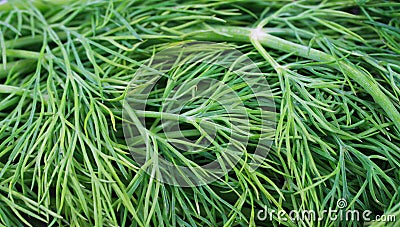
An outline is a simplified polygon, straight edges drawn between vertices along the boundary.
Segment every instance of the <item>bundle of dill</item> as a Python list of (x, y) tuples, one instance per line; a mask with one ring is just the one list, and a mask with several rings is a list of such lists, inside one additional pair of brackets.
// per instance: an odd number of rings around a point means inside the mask
[[(117, 0), (55, 1), (34, 0), (30, 1), (0, 1), (0, 225), (11, 226), (59, 225), (82, 226), (278, 226), (360, 226), (364, 224), (398, 226), (400, 214), (400, 112), (400, 3), (389, 1), (334, 0), (330, 1), (248, 1), (241, 0), (219, 1), (162, 1), (158, 0), (132, 1)], [(255, 171), (244, 156), (222, 177), (208, 184), (186, 187), (166, 184), (150, 176), (132, 156), (123, 131), (123, 102), (129, 93), (135, 73), (162, 50), (193, 41), (205, 41), (227, 45), (239, 51), (252, 60), (260, 71), (257, 76), (268, 83), (275, 106), (276, 129), (267, 135), (259, 122), (248, 93), (237, 90), (239, 98), (246, 101), (246, 111), (252, 116), (249, 143), (253, 144), (263, 137), (274, 138), (268, 154)], [(204, 77), (225, 76), (227, 84), (240, 85), (226, 70), (189, 63), (187, 68), (176, 69), (177, 78), (167, 77), (149, 94), (156, 107), (166, 101), (162, 98), (172, 86), (183, 86), (200, 75)], [(139, 129), (151, 133), (152, 143), (145, 144), (165, 157), (176, 156), (176, 150), (162, 143), (162, 133), (156, 130), (161, 121), (158, 108), (152, 108), (152, 113), (144, 116), (154, 125), (133, 124)], [(360, 218), (293, 218), (289, 211), (340, 209), (360, 211)], [(195, 155), (183, 152), (179, 158), (202, 165), (216, 159), (218, 144)], [(231, 124), (219, 111), (224, 111), (214, 104), (210, 109), (218, 114), (215, 121)], [(259, 216), (266, 208), (280, 212), (265, 221)], [(206, 131), (186, 131), (192, 138), (207, 136)], [(202, 106), (202, 102), (187, 106), (189, 112)], [(372, 211), (368, 219), (362, 217), (362, 211)], [(377, 215), (391, 218), (373, 221)], [(137, 80), (134, 86), (142, 86)]]

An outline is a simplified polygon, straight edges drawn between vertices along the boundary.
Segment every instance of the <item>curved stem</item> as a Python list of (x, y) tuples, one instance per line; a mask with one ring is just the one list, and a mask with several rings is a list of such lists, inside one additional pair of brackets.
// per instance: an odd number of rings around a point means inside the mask
[(0, 64), (0, 79), (6, 78), (8, 74), (14, 69), (18, 69), (18, 73), (22, 73), (21, 74), (30, 72), (34, 70), (36, 66), (36, 60), (28, 59), (23, 59), (25, 60), (14, 61), (16, 62), (7, 63), (6, 65)]
[(28, 2), (21, 0), (5, 0), (7, 1), (0, 2), (0, 11), (7, 11), (15, 9), (13, 8), (15, 7), (20, 8), (29, 7), (33, 5), (40, 10), (46, 10), (50, 8), (55, 5), (60, 5), (72, 3), (73, 0), (55, 0), (51, 1), (35, 0), (28, 0), (32, 2), (28, 4), (26, 3)]
[[(375, 79), (359, 69), (352, 64), (344, 60), (335, 58), (334, 56), (312, 48), (285, 40), (267, 33), (262, 29), (259, 28), (255, 29), (239, 27), (219, 26), (215, 26), (212, 31), (195, 29), (187, 32), (185, 39), (191, 39), (211, 41), (230, 41), (251, 43), (252, 39), (256, 39), (262, 46), (293, 54), (320, 62), (331, 62), (331, 65), (336, 69), (344, 73), (359, 84), (364, 90), (372, 96), (376, 103), (380, 105), (387, 114), (399, 131), (400, 131), (400, 113), (389, 98), (384, 93), (380, 88), (378, 83)], [(255, 47), (258, 51), (260, 52), (259, 47)]]

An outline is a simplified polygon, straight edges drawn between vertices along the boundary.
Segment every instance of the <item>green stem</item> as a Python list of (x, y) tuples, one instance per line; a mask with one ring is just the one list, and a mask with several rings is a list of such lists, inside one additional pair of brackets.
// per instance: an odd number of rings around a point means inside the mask
[(292, 53), (299, 56), (321, 62), (331, 62), (331, 65), (336, 69), (344, 73), (359, 84), (364, 90), (372, 96), (376, 103), (380, 105), (385, 111), (399, 131), (400, 129), (400, 113), (389, 98), (384, 93), (380, 88), (378, 82), (373, 78), (350, 63), (344, 60), (338, 59), (331, 55), (315, 49), (285, 40), (267, 33), (263, 30), (239, 27), (219, 26), (214, 26), (213, 31), (194, 29), (186, 32), (185, 39), (193, 39), (207, 41), (230, 41), (251, 43), (252, 39), (255, 39), (264, 46), (269, 48), (274, 49), (288, 53)]
[(36, 67), (37, 60), (28, 59), (24, 59), (24, 60), (15, 61), (15, 62), (8, 63), (4, 66), (3, 64), (0, 64), (0, 79), (7, 77), (7, 76), (13, 69), (17, 70), (15, 71), (22, 74), (27, 73), (33, 71)]
[[(29, 6), (33, 5), (37, 8), (42, 11), (47, 10), (56, 5), (63, 5), (63, 4), (67, 5), (73, 2), (75, 0), (54, 0), (50, 1), (40, 0), (8, 0), (7, 2), (0, 4), (0, 11), (8, 11), (13, 10), (15, 6), (16, 7), (20, 9), (22, 9), (26, 7), (31, 7)], [(29, 3), (25, 2), (27, 1), (31, 2)]]
[(5, 94), (12, 93), (18, 94), (20, 95), (27, 91), (27, 90), (22, 88), (13, 86), (0, 84), (0, 93), (7, 93)]
[(7, 49), (6, 52), (6, 56), (9, 57), (15, 57), (25, 59), (33, 59), (38, 60), (40, 56), (40, 53), (32, 51), (21, 50), (11, 49)]
[[(34, 35), (36, 36), (22, 37), (18, 37), (17, 39), (9, 40), (5, 41), (5, 44), (6, 48), (11, 49), (16, 48), (27, 47), (36, 46), (33, 44), (42, 44), (45, 37), (42, 35)], [(67, 34), (64, 32), (57, 32), (56, 34), (59, 39), (62, 40), (66, 40), (67, 38)], [(52, 40), (48, 40), (48, 42), (53, 42)], [(40, 45), (35, 45), (40, 47), (42, 46)]]

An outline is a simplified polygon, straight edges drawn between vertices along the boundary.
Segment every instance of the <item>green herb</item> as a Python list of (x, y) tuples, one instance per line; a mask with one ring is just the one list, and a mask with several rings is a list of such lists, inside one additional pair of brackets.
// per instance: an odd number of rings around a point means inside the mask
[[(0, 2), (0, 225), (11, 226), (59, 225), (86, 226), (266, 226), (282, 224), (288, 226), (363, 226), (365, 221), (347, 220), (303, 220), (280, 222), (275, 214), (273, 220), (260, 221), (257, 214), (265, 208), (289, 211), (337, 209), (337, 200), (344, 198), (347, 202), (346, 210), (371, 210), (374, 215), (394, 215), (396, 222), (370, 222), (376, 226), (398, 226), (400, 218), (400, 185), (400, 105), (400, 4), (394, 1), (255, 1), (251, 3), (239, 0), (225, 1), (61, 1), (51, 2), (36, 0)], [(218, 144), (224, 141), (224, 128), (219, 128), (215, 146), (206, 151), (181, 153), (169, 145), (160, 129), (161, 116), (159, 107), (170, 88), (182, 86), (192, 88), (190, 82), (198, 78), (227, 78), (226, 82), (237, 89), (238, 97), (243, 100), (253, 128), (250, 135), (248, 150), (262, 137), (275, 138), (267, 157), (255, 172), (245, 154), (230, 172), (217, 181), (205, 185), (186, 188), (164, 184), (150, 177), (132, 157), (123, 134), (123, 102), (129, 92), (129, 86), (137, 70), (164, 49), (192, 41), (209, 41), (227, 44), (250, 57), (260, 69), (259, 78), (268, 82), (276, 107), (276, 130), (271, 132), (259, 127), (258, 112), (252, 109), (256, 104), (245, 88), (240, 87), (240, 80), (220, 68), (190, 63), (174, 71), (154, 88), (148, 101), (153, 110), (143, 114), (154, 123), (141, 130), (152, 129), (152, 149), (180, 164), (190, 165), (189, 160), (199, 165), (213, 161), (218, 154)], [(202, 103), (193, 102), (187, 109), (190, 113), (215, 114), (217, 123), (228, 122), (220, 106), (211, 103), (205, 111), (201, 109)], [(187, 129), (182, 132), (187, 137), (207, 137), (209, 132)]]

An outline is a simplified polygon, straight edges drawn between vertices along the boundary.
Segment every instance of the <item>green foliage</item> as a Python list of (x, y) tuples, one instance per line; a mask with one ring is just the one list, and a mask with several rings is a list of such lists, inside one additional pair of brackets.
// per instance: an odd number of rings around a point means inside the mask
[[(347, 209), (370, 210), (376, 215), (395, 214), (397, 222), (371, 224), (398, 226), (400, 219), (400, 123), (399, 119), (400, 73), (400, 4), (393, 1), (255, 1), (251, 3), (239, 0), (225, 1), (121, 1), (61, 1), (47, 2), (37, 1), (11, 1), (0, 6), (0, 225), (11, 226), (60, 225), (83, 226), (235, 226), (278, 225), (278, 220), (259, 222), (256, 214), (265, 207), (277, 210), (314, 210), (335, 209), (337, 200), (344, 197), (348, 203)], [(129, 84), (141, 64), (166, 47), (199, 40), (224, 42), (249, 56), (262, 71), (261, 76), (267, 80), (272, 90), (278, 116), (274, 143), (264, 163), (255, 171), (243, 160), (224, 177), (208, 185), (186, 188), (165, 185), (149, 177), (132, 158), (122, 132), (122, 105)], [(281, 222), (289, 226), (360, 226), (365, 223), (354, 221), (336, 221), (325, 219), (320, 221)], [(211, 75), (222, 73), (213, 68), (206, 68), (204, 74)], [(165, 87), (160, 87), (152, 98), (163, 94)]]

